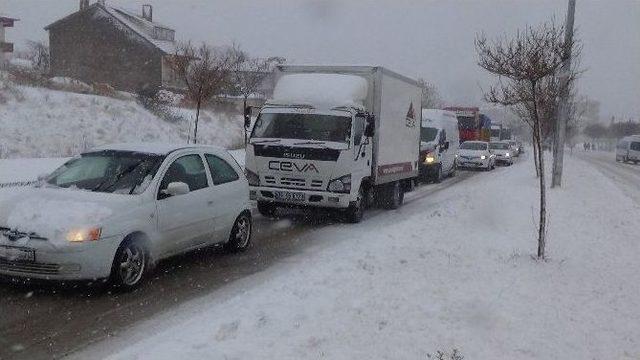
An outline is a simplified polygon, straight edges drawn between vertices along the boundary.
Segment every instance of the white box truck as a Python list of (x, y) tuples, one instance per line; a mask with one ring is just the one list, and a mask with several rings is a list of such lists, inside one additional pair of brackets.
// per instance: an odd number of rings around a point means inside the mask
[(266, 216), (274, 216), (277, 207), (301, 207), (334, 208), (343, 210), (348, 221), (359, 222), (366, 207), (375, 203), (387, 208), (397, 208), (403, 203), (404, 192), (412, 189), (418, 174), (421, 114), (421, 89), (416, 81), (379, 66), (307, 66), (283, 65), (276, 68), (276, 84), (272, 98), (261, 108), (253, 127), (246, 151), (245, 167), (252, 199), (256, 200), (259, 212)]

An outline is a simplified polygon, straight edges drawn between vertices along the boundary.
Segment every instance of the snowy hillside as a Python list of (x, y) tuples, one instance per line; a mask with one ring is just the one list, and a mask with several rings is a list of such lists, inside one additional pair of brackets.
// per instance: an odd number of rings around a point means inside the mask
[[(178, 109), (186, 120), (178, 123), (170, 123), (158, 118), (133, 100), (120, 100), (108, 97), (80, 94), (47, 89), (17, 86), (0, 78), (0, 158), (35, 157), (51, 157), (68, 156), (98, 145), (118, 142), (186, 142), (190, 130), (193, 126), (194, 111), (190, 109)], [(222, 115), (204, 111), (201, 115), (198, 140), (202, 143), (214, 144), (225, 147), (234, 147), (242, 143), (242, 117), (238, 115)]]

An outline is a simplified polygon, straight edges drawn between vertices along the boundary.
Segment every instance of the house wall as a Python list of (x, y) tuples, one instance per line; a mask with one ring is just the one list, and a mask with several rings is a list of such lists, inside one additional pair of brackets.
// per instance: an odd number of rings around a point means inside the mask
[(147, 42), (134, 32), (109, 16), (104, 10), (97, 7), (77, 14), (49, 29), (49, 38), (51, 57), (51, 71), (53, 76), (62, 76), (71, 77), (89, 83), (107, 83), (119, 90), (135, 92), (144, 88), (160, 87), (162, 83), (162, 52)]

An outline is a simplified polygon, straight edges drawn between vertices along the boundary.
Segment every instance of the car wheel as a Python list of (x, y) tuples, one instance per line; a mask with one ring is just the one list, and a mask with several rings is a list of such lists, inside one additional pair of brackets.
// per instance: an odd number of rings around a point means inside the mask
[(246, 250), (250, 246), (252, 233), (252, 220), (249, 212), (245, 211), (237, 217), (234, 224), (230, 234), (228, 242), (224, 246), (225, 250), (229, 252), (238, 252)]
[(385, 201), (383, 205), (387, 209), (395, 209), (399, 208), (402, 204), (404, 200), (404, 193), (400, 182), (397, 181), (387, 186), (385, 193)]
[(455, 177), (457, 169), (457, 165), (454, 161), (454, 163), (451, 170), (449, 174), (449, 177)]
[(440, 165), (438, 165), (436, 174), (434, 175), (433, 182), (436, 183), (441, 183), (441, 182), (443, 178), (442, 167), (441, 163)]
[(258, 201), (257, 203), (257, 207), (258, 211), (261, 215), (265, 217), (272, 218), (276, 217), (276, 208), (275, 204), (267, 202)]
[(143, 280), (149, 262), (147, 250), (141, 241), (133, 239), (128, 239), (123, 242), (118, 249), (114, 258), (111, 274), (111, 283), (117, 287), (125, 289), (132, 289), (138, 286)]
[(358, 223), (362, 220), (364, 212), (365, 204), (364, 198), (364, 193), (361, 187), (358, 193), (358, 196), (355, 202), (348, 207), (345, 214), (345, 220), (350, 223)]

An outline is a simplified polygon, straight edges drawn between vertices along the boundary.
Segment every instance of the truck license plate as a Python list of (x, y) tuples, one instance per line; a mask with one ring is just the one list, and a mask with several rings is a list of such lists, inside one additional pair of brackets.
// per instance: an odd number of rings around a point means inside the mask
[(275, 191), (274, 194), (275, 199), (285, 201), (295, 201), (297, 202), (304, 201), (304, 193), (294, 192), (289, 192)]
[(8, 261), (22, 261), (35, 262), (35, 254), (34, 250), (15, 247), (0, 246), (0, 259)]

